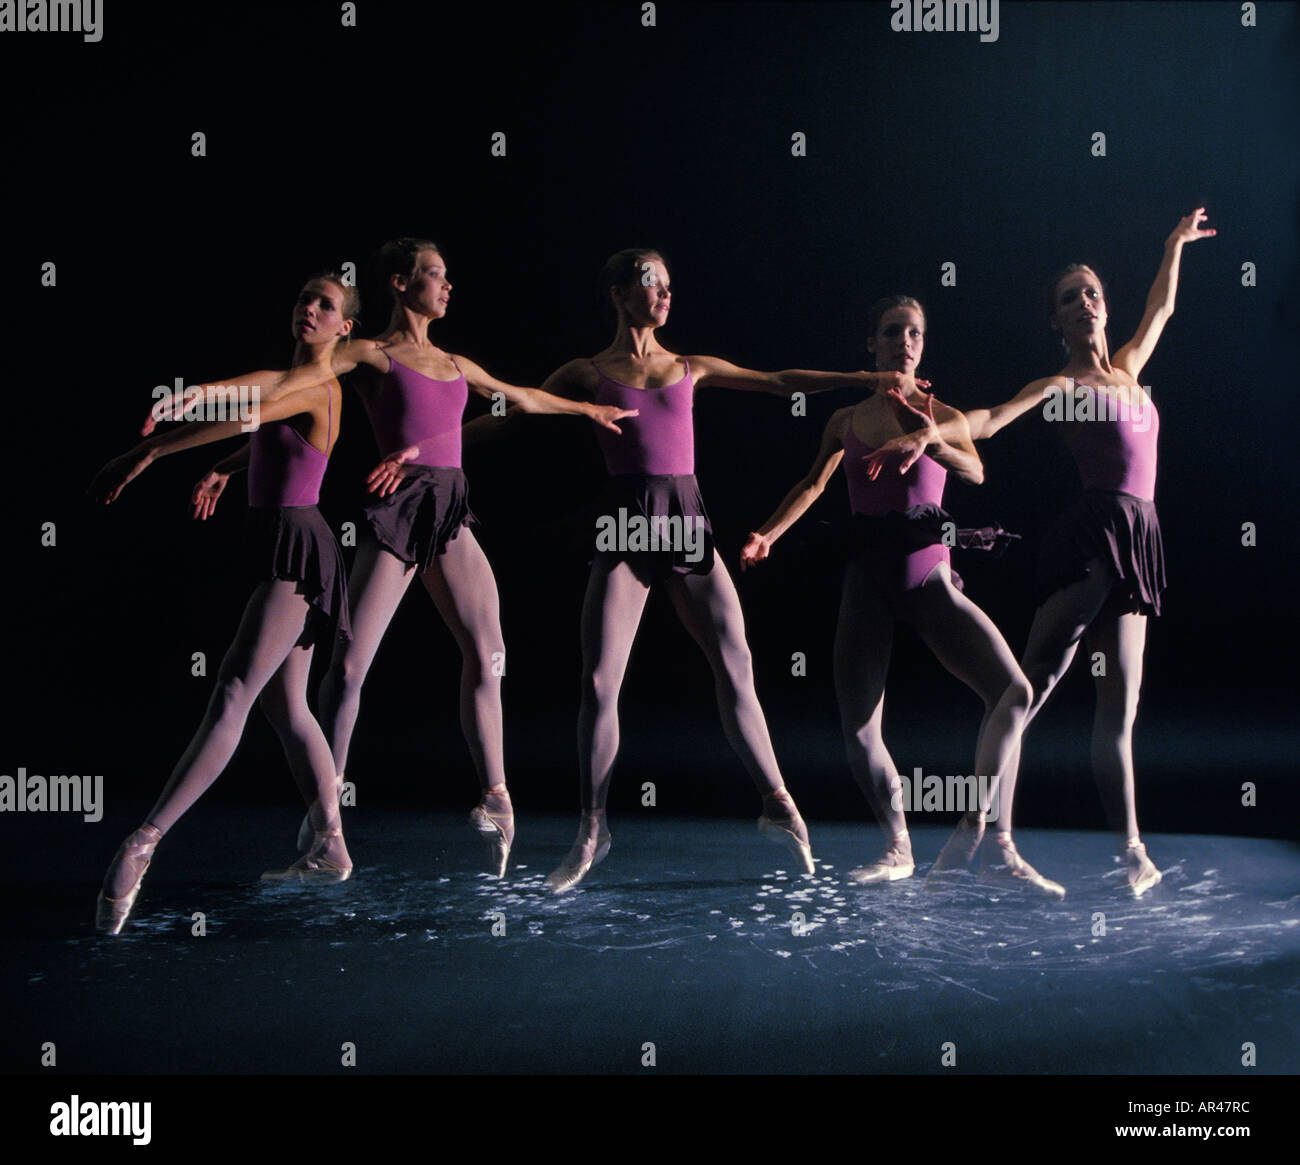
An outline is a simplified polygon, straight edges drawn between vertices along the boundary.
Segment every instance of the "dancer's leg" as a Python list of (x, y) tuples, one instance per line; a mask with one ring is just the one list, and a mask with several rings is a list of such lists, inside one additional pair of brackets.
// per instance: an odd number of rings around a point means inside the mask
[(888, 881), (907, 876), (915, 869), (897, 768), (884, 743), (882, 732), (884, 695), (894, 633), (894, 615), (885, 599), (866, 577), (861, 565), (853, 563), (845, 570), (833, 654), (834, 679), (848, 768), (867, 800), (886, 839), (886, 851), (877, 862), (849, 874), (856, 881)]
[(894, 616), (886, 601), (867, 580), (861, 567), (853, 563), (845, 570), (833, 654), (834, 683), (838, 702), (845, 751), (851, 773), (870, 806), (887, 839), (907, 836), (907, 822), (901, 800), (902, 788), (897, 769), (884, 742), (882, 731), (884, 695), (894, 633)]
[(260, 583), (248, 603), (236, 637), (223, 659), (204, 719), (147, 819), (165, 834), (219, 776), (235, 751), (254, 700), (287, 658), (306, 625), (310, 605), (290, 580), (277, 580)]
[(583, 664), (581, 698), (578, 725), (578, 749), (582, 813), (577, 838), (561, 865), (546, 880), (554, 893), (564, 893), (576, 886), (609, 850), (610, 836), (606, 823), (606, 803), (610, 773), (619, 748), (618, 700), (630, 653), (649, 592), (649, 586), (637, 578), (627, 563), (597, 559), (593, 564), (584, 600), (580, 630)]
[(352, 635), (351, 640), (341, 640), (336, 643), (328, 671), (321, 684), (320, 695), (321, 725), (331, 749), (336, 773), (344, 774), (352, 735), (359, 711), (362, 686), (391, 620), (415, 572), (414, 568), (368, 539), (359, 546), (348, 582)]
[(470, 529), (463, 529), (420, 577), (462, 653), (460, 712), (462, 729), (483, 791), (503, 790), (506, 784), (504, 768), (501, 687), (505, 651), (500, 622), (497, 583), (487, 558)]
[(668, 580), (668, 591), (681, 621), (706, 656), (714, 676), (716, 697), (725, 735), (759, 790), (764, 795), (776, 792), (784, 785), (754, 684), (752, 657), (745, 635), (743, 614), (735, 587), (716, 549), (713, 569), (706, 575), (674, 576)]
[(505, 779), (501, 682), (505, 664), (505, 651), (500, 622), (498, 588), (489, 561), (470, 530), (463, 528), (423, 574), (421, 579), (462, 653), (460, 715), (462, 730), (477, 773), (481, 791), (480, 801), (470, 816), (472, 825), (485, 837), (497, 876), (504, 875), (515, 832), (513, 809)]
[(766, 837), (790, 848), (808, 874), (814, 870), (807, 829), (783, 781), (754, 684), (752, 657), (745, 635), (743, 615), (733, 581), (715, 549), (713, 568), (707, 575), (673, 575), (668, 581), (668, 590), (681, 621), (703, 651), (714, 675), (715, 691), (725, 735), (746, 768), (762, 796), (762, 813), (757, 824)]
[[(306, 625), (309, 607), (305, 598), (295, 592), (294, 582), (279, 580), (260, 583), (248, 601), (237, 634), (222, 662), (204, 718), (145, 821), (155, 844), (213, 783), (227, 765), (238, 744), (254, 699), (283, 663)], [(112, 899), (123, 899), (139, 880), (140, 868), (130, 861), (114, 860), (105, 879), (103, 894)]]
[(1107, 612), (1102, 614), (1087, 631), (1087, 648), (1090, 654), (1100, 653), (1105, 670), (1095, 678), (1097, 700), (1092, 739), (1092, 756), (1095, 776), (1107, 818), (1113, 830), (1126, 838), (1136, 838), (1138, 834), (1132, 749), (1132, 736), (1139, 702), (1146, 631), (1146, 617), (1139, 614), (1114, 615)]
[(637, 578), (627, 562), (607, 563), (599, 559), (593, 565), (584, 600), (581, 625), (582, 686), (578, 728), (578, 744), (582, 811), (587, 814), (605, 810), (609, 778), (619, 746), (618, 700), (630, 653), (649, 592), (649, 586)]
[(1131, 884), (1139, 894), (1160, 880), (1160, 874), (1141, 846), (1136, 809), (1135, 782), (1132, 751), (1132, 737), (1139, 702), (1146, 631), (1146, 616), (1134, 613), (1115, 614), (1105, 610), (1087, 631), (1087, 648), (1090, 653), (1101, 653), (1105, 673), (1096, 676), (1096, 708), (1092, 737), (1092, 756), (1095, 779), (1111, 829), (1121, 836)]
[[(988, 781), (988, 798), (1001, 800), (999, 783), (1013, 791), (1020, 744), (1032, 699), (1031, 689), (1000, 632), (987, 615), (953, 585), (947, 569), (940, 567), (913, 597), (918, 632), (942, 664), (983, 698), (986, 707), (976, 751), (976, 781)], [(984, 814), (990, 809), (987, 801), (967, 810), (952, 838), (936, 860), (931, 872), (969, 863), (983, 840), (981, 876), (987, 880), (1014, 882), (1055, 898), (1065, 897), (1062, 885), (1044, 877), (1020, 856), (1012, 839), (1010, 804), (1001, 806), (993, 839), (984, 838)]]
[[(1093, 559), (1088, 577), (1054, 591), (1035, 611), (1020, 666), (1032, 690), (1032, 700), (1023, 726), (1026, 731), (1072, 663), (1083, 632), (1103, 608), (1110, 591), (1117, 579), (1111, 567), (1100, 559)], [(1010, 830), (1023, 735), (1005, 761), (999, 787), (999, 809), (1006, 828)]]
[(279, 737), (291, 770), (306, 800), (311, 804), (311, 826), (315, 836), (328, 835), (315, 852), (337, 866), (350, 867), (352, 863), (342, 836), (336, 778), (331, 751), (322, 729), (310, 710), (307, 698), (308, 682), (313, 650), (295, 647), (260, 693), (259, 702)]
[[(1001, 633), (986, 613), (954, 586), (949, 575), (941, 566), (913, 596), (916, 630), (942, 665), (981, 697), (986, 708), (977, 744), (975, 776), (990, 780), (990, 795), (996, 795), (1000, 778), (1014, 788), (1014, 775), (1009, 767), (1018, 757), (1020, 738), (1026, 723), (1032, 698), (1031, 687)], [(1000, 830), (1011, 832), (1010, 804), (1002, 805)], [(971, 817), (989, 805), (967, 808)]]
[(1080, 638), (1101, 610), (1117, 578), (1112, 568), (1100, 559), (1090, 560), (1088, 577), (1054, 591), (1036, 610), (1021, 663), (1022, 669), (1033, 690), (1033, 699), (1027, 718), (1031, 723), (1073, 661)]

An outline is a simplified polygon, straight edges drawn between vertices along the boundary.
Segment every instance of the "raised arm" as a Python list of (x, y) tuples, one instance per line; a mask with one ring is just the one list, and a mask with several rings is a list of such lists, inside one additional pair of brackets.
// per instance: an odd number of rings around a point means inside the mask
[(1136, 379), (1152, 354), (1166, 323), (1174, 311), (1182, 248), (1188, 242), (1213, 236), (1218, 232), (1213, 229), (1201, 229), (1200, 224), (1206, 217), (1205, 209), (1201, 206), (1182, 219), (1165, 242), (1163, 258), (1148, 296), (1143, 317), (1133, 338), (1116, 353), (1112, 361), (1114, 366), (1127, 372)]
[(928, 387), (929, 381), (916, 380), (909, 374), (894, 372), (830, 372), (795, 369), (773, 372), (762, 372), (745, 369), (719, 358), (706, 356), (692, 356), (690, 363), (696, 385), (700, 387), (722, 387), (745, 391), (758, 391), (789, 397), (796, 392), (812, 393), (849, 387), (882, 391), (894, 386), (904, 390), (917, 386)]
[(149, 437), (158, 422), (166, 420), (201, 420), (210, 405), (225, 401), (230, 405), (249, 400), (251, 389), (257, 390), (251, 398), (259, 408), (293, 393), (325, 384), (365, 363), (381, 371), (388, 371), (389, 363), (373, 340), (360, 339), (336, 346), (328, 366), (313, 363), (300, 365), (284, 370), (255, 370), (230, 379), (186, 387), (181, 395), (173, 387), (161, 385), (153, 389), (154, 403), (140, 433)]
[[(91, 498), (106, 504), (114, 500), (126, 484), (159, 458), (186, 449), (240, 435), (247, 431), (246, 422), (237, 419), (216, 421), (189, 421), (179, 428), (156, 434), (140, 442), (130, 451), (111, 461), (100, 470), (87, 490)], [(313, 387), (301, 389), (268, 402), (259, 403), (257, 423), (266, 423), (313, 411), (323, 398), (327, 378)]]
[(822, 442), (814, 462), (808, 473), (791, 489), (768, 520), (757, 531), (752, 533), (741, 552), (741, 570), (756, 565), (767, 558), (775, 541), (798, 520), (821, 495), (844, 454), (843, 435), (853, 410), (852, 406), (834, 412), (823, 434)]
[(498, 395), (513, 404), (521, 413), (582, 416), (616, 433), (622, 433), (615, 422), (622, 417), (638, 415), (638, 410), (625, 410), (584, 400), (555, 395), (545, 390), (513, 385), (497, 380), (468, 358), (460, 357), (459, 362), (469, 387), (480, 396), (492, 398)]

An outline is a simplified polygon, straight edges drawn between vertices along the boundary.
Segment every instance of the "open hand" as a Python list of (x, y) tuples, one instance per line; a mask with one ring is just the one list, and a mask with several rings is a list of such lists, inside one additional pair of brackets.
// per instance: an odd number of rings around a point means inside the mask
[(869, 480), (876, 480), (886, 463), (897, 457), (899, 461), (898, 473), (902, 474), (907, 472), (925, 452), (929, 443), (925, 431), (919, 430), (898, 437), (892, 438), (879, 448), (863, 456), (862, 460)]
[(229, 475), (212, 470), (207, 473), (195, 486), (192, 492), (191, 501), (193, 508), (192, 517), (197, 520), (206, 520), (215, 509), (217, 502), (229, 479)]
[(1207, 215), (1204, 207), (1198, 207), (1190, 214), (1182, 218), (1177, 226), (1169, 237), (1168, 242), (1185, 243), (1217, 235), (1217, 230), (1211, 228), (1201, 229), (1199, 224), (1206, 219)]
[(608, 405), (592, 405), (591, 420), (596, 424), (611, 430), (620, 435), (622, 431), (614, 422), (625, 417), (633, 417), (639, 415), (639, 410), (627, 410)]
[(390, 455), (371, 471), (366, 480), (369, 491), (381, 497), (389, 495), (396, 491), (400, 483), (410, 472), (404, 464), (419, 455), (420, 449), (419, 445), (413, 445)]

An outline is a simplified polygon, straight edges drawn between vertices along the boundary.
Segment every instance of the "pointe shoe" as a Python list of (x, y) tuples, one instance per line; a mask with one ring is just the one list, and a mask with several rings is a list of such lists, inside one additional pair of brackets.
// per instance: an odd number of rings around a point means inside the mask
[[(764, 813), (758, 818), (757, 828), (764, 837), (789, 849), (799, 861), (803, 873), (815, 874), (815, 867), (805, 824), (787, 790), (784, 787), (763, 797)], [(792, 811), (789, 816), (773, 817), (766, 812), (768, 801), (778, 800)]]
[(985, 834), (986, 822), (984, 816), (981, 812), (975, 824), (971, 824), (968, 818), (963, 816), (932, 865), (927, 876), (947, 871), (964, 869), (969, 867), (978, 851)]
[[(135, 831), (123, 841), (105, 876), (104, 885), (99, 892), (96, 908), (96, 929), (114, 936), (120, 932), (133, 907), (144, 876), (150, 865), (154, 850), (163, 835), (156, 827), (146, 824)], [(127, 894), (117, 900), (106, 895), (105, 888), (111, 886), (116, 872), (125, 863), (138, 868), (133, 884)]]
[[(514, 822), (513, 809), (509, 808), (506, 813), (489, 811), (483, 801), (470, 813), (470, 825), (482, 836), (487, 847), (493, 873), (499, 878), (504, 876), (513, 842)], [(505, 796), (508, 802), (508, 792)]]
[(910, 851), (910, 841), (905, 849), (900, 842), (900, 838), (895, 838), (881, 858), (867, 866), (853, 869), (848, 872), (849, 879), (855, 883), (861, 885), (898, 881), (912, 876), (915, 870), (915, 863)]
[(986, 883), (1005, 885), (1017, 885), (1029, 888), (1049, 897), (1063, 899), (1066, 893), (1063, 886), (1043, 876), (1019, 855), (1010, 836), (998, 836), (994, 839), (1000, 851), (1001, 862), (993, 863), (983, 862), (979, 872), (979, 880)]
[(324, 856), (323, 852), (330, 838), (342, 836), (341, 830), (335, 829), (322, 832), (314, 832), (314, 841), (309, 851), (286, 869), (264, 871), (260, 880), (274, 882), (297, 882), (305, 884), (334, 884), (346, 881), (352, 873), (352, 867), (339, 864)]
[(1135, 839), (1127, 842), (1124, 853), (1128, 866), (1128, 874), (1129, 886), (1134, 898), (1139, 898), (1162, 880), (1163, 875), (1150, 859), (1142, 842)]
[(586, 837), (574, 847), (580, 855), (586, 853), (589, 846), (593, 847), (590, 857), (582, 858), (576, 863), (570, 861), (573, 850), (566, 857), (563, 863), (546, 878), (546, 886), (554, 894), (558, 895), (571, 891), (581, 882), (594, 866), (604, 860), (610, 850), (612, 839), (602, 816), (595, 839)]

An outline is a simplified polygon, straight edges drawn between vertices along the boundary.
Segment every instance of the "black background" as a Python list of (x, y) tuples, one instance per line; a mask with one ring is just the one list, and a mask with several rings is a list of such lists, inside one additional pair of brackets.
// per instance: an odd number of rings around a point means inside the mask
[[(1159, 502), (1171, 583), (1164, 617), (1150, 622), (1136, 750), (1143, 828), (1288, 836), (1295, 832), (1294, 593), (1297, 8), (1260, 4), (1257, 28), (1243, 28), (1237, 3), (1002, 4), (996, 43), (969, 33), (893, 33), (888, 4), (662, 4), (648, 29), (636, 4), (362, 5), (357, 29), (341, 28), (337, 5), (165, 7), (107, 2), (102, 43), (63, 33), (0, 35), (8, 205), (4, 232), (9, 411), (8, 691), (0, 772), (104, 773), (110, 811), (153, 798), (195, 727), (249, 590), (241, 554), (243, 491), (233, 489), (206, 525), (187, 518), (189, 487), (231, 444), (168, 457), (103, 510), (81, 496), (96, 467), (130, 445), (154, 385), (218, 379), (290, 361), (289, 308), (308, 272), (368, 257), (389, 236), (425, 234), (441, 244), (455, 291), (433, 340), (517, 384), (539, 384), (559, 365), (609, 342), (594, 283), (606, 255), (626, 245), (660, 245), (672, 260), (674, 310), (663, 343), (758, 368), (868, 368), (864, 310), (883, 293), (911, 292), (926, 304), (929, 330), (921, 373), (956, 407), (995, 403), (1063, 362), (1043, 307), (1047, 276), (1070, 260), (1092, 263), (1108, 282), (1112, 352), (1133, 334), (1168, 231), (1199, 204), (1219, 236), (1185, 248), (1177, 310), (1143, 375), (1161, 411)], [(519, 811), (576, 808), (577, 624), (586, 571), (580, 517), (601, 478), (594, 442), (583, 421), (537, 417), (466, 457), (483, 543), (497, 572), (509, 658), (505, 691), (508, 771)], [(761, 572), (738, 581), (777, 755), (807, 817), (866, 816), (843, 759), (829, 665), (838, 589), (827, 551), (828, 528), (848, 515), (839, 478)], [(429, 601), (414, 592), (398, 612), (367, 687), (348, 772), (371, 802), (468, 807), (476, 787), (455, 714), (459, 656)], [(649, 606), (624, 690), (623, 746), (610, 805), (630, 808), (649, 779), (667, 811), (751, 815), (757, 801), (719, 729), (708, 668), (660, 597)], [(696, 399), (697, 471), (727, 562), (812, 461), (826, 417), (854, 393), (815, 396), (804, 419), (777, 397), (707, 389)], [(1001, 562), (958, 558), (968, 589), (1020, 652), (1032, 613), (1031, 582), (1039, 536), (1079, 486), (1060, 438), (1032, 416), (984, 445), (985, 486), (950, 485), (947, 507), (965, 521), (1000, 520), (1026, 539)], [(904, 630), (896, 639), (885, 734), (902, 771), (969, 772), (981, 706)], [(1027, 739), (1017, 822), (1078, 828), (1103, 825), (1087, 764), (1092, 685), (1078, 664)], [(296, 797), (270, 728), (256, 712), (235, 761), (212, 797), (289, 803)], [(375, 443), (351, 395), (321, 507), (334, 526), (355, 519)], [(364, 284), (367, 335), (385, 323), (387, 305)], [(1239, 804), (1246, 780), (1259, 783), (1259, 808)], [(42, 262), (57, 262), (57, 287), (40, 287)], [(190, 676), (195, 651), (207, 653), (208, 679)], [(808, 676), (790, 676), (793, 651), (807, 653)], [(493, 132), (507, 133), (507, 157), (489, 155)], [(808, 156), (791, 157), (793, 132), (807, 134)], [(956, 263), (956, 287), (940, 286), (941, 263)], [(194, 131), (207, 134), (207, 157), (190, 156)], [(1256, 523), (1258, 546), (1242, 547), (1242, 523)], [(1241, 286), (1246, 261), (1258, 265), (1258, 286)], [(56, 523), (57, 545), (40, 545), (43, 522)], [(1090, 154), (1095, 131), (1106, 133), (1106, 157)]]

